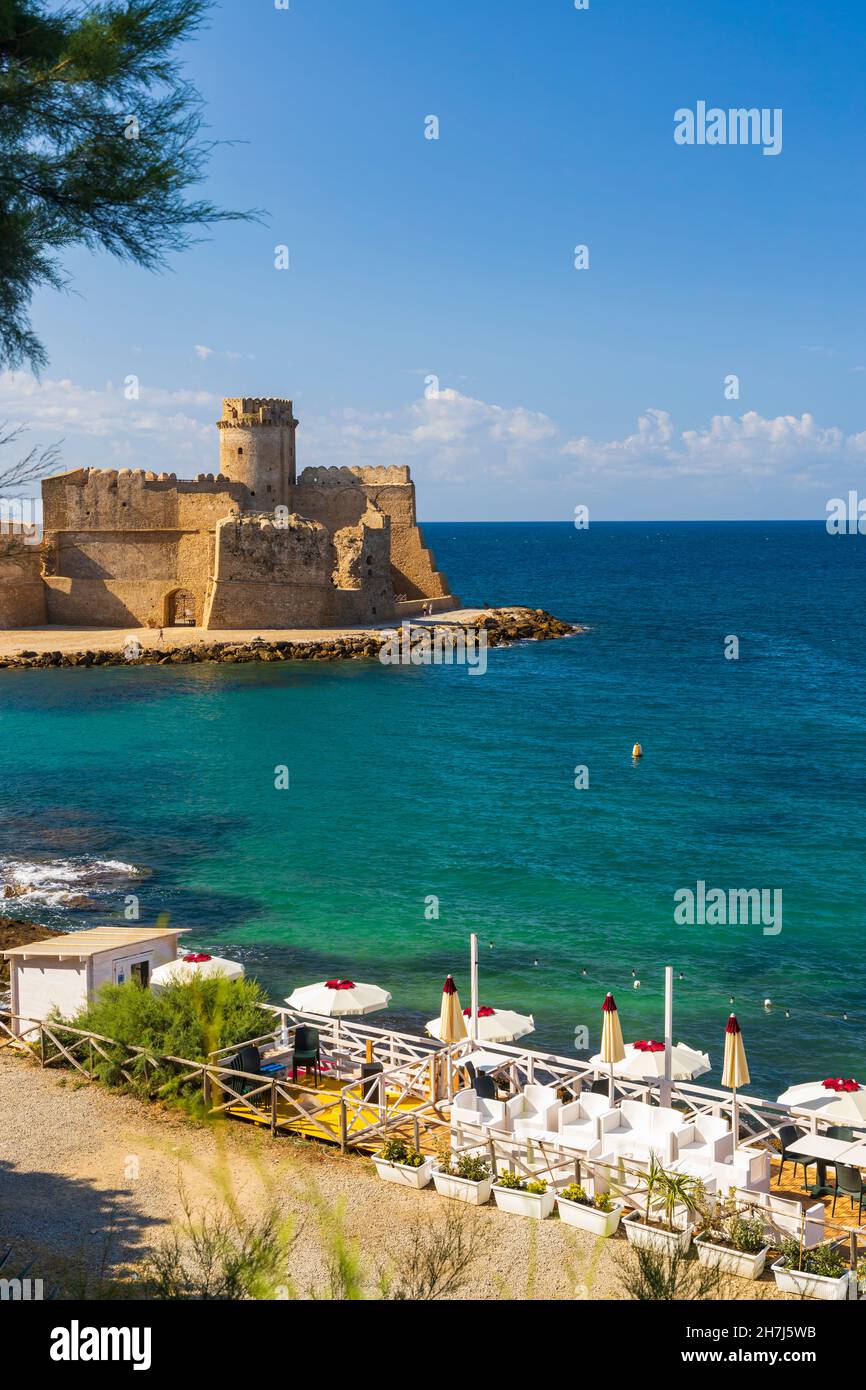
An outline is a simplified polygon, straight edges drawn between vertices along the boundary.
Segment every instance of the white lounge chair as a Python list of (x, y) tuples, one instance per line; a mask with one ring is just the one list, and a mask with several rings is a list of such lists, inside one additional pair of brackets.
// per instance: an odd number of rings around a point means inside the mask
[(768, 1193), (770, 1188), (771, 1156), (768, 1150), (741, 1145), (723, 1160), (716, 1163), (713, 1170), (720, 1190), (725, 1191), (732, 1187), (736, 1187), (758, 1192)]
[(686, 1131), (677, 1138), (675, 1159), (671, 1166), (675, 1170), (704, 1179), (713, 1174), (717, 1164), (725, 1163), (733, 1152), (733, 1133), (726, 1120), (709, 1115), (702, 1115), (694, 1118), (686, 1127)]
[(560, 1140), (570, 1148), (581, 1150), (588, 1152), (602, 1136), (601, 1122), (604, 1118), (616, 1115), (605, 1096), (587, 1092), (574, 1101), (563, 1105), (558, 1115), (558, 1127)]
[(562, 1106), (553, 1088), (528, 1083), (522, 1092), (505, 1103), (511, 1130), (518, 1137), (542, 1136), (556, 1139), (558, 1132), (558, 1117)]
[(615, 1159), (631, 1159), (646, 1164), (653, 1154), (663, 1166), (668, 1167), (675, 1161), (677, 1142), (687, 1139), (690, 1127), (682, 1113), (671, 1108), (650, 1106), (641, 1102), (623, 1100), (618, 1110), (600, 1120), (601, 1137), (606, 1153)]
[(825, 1239), (825, 1210), (820, 1200), (805, 1209), (798, 1200), (783, 1197), (775, 1193), (742, 1189), (737, 1189), (734, 1194), (737, 1201), (743, 1205), (749, 1205), (765, 1216), (765, 1238), (773, 1244), (778, 1244), (780, 1237), (791, 1236), (798, 1240), (803, 1232), (804, 1248), (813, 1248)]
[(451, 1113), (451, 1128), (459, 1134), (465, 1131), (471, 1137), (476, 1134), (486, 1134), (490, 1128), (504, 1130), (509, 1128), (506, 1103), (502, 1101), (480, 1098), (472, 1088), (466, 1088), (457, 1092), (453, 1099)]

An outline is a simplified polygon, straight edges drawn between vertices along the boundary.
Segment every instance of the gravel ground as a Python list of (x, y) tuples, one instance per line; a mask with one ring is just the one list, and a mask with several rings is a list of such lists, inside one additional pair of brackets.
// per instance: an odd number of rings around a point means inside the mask
[[(321, 1236), (319, 1203), (330, 1209), (343, 1202), (345, 1231), (357, 1244), (370, 1295), (376, 1297), (378, 1272), (409, 1249), (417, 1229), (441, 1223), (447, 1204), (432, 1188), (417, 1193), (380, 1182), (368, 1160), (358, 1156), (343, 1157), (327, 1145), (270, 1136), (250, 1126), (233, 1122), (212, 1126), (194, 1123), (184, 1115), (109, 1092), (68, 1072), (46, 1071), (7, 1052), (0, 1055), (0, 1243), (17, 1236), (20, 1248), (38, 1259), (32, 1275), (56, 1270), (55, 1256), (91, 1267), (107, 1254), (111, 1270), (123, 1269), (162, 1239), (182, 1213), (182, 1187), (195, 1208), (218, 1201), (227, 1189), (248, 1212), (259, 1210), (274, 1197), (295, 1222), (297, 1233), (290, 1260), (292, 1282), (299, 1297), (329, 1297), (328, 1263)], [(606, 1299), (622, 1297), (617, 1266), (628, 1250), (623, 1237), (601, 1243), (552, 1219), (542, 1223), (511, 1216), (491, 1206), (468, 1216), (480, 1225), (480, 1250), (459, 1297), (475, 1299)], [(773, 1282), (731, 1281), (724, 1297), (777, 1297)]]

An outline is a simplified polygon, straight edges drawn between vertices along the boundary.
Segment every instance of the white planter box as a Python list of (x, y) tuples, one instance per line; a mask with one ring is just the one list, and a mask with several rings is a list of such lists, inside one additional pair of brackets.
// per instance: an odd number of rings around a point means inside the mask
[(669, 1230), (667, 1228), (645, 1224), (643, 1212), (630, 1212), (623, 1220), (623, 1227), (630, 1243), (639, 1246), (669, 1251), (677, 1247), (685, 1253), (689, 1250), (692, 1236), (691, 1227)]
[(807, 1273), (784, 1268), (780, 1257), (771, 1267), (778, 1287), (781, 1291), (794, 1294), (799, 1297), (809, 1297), (829, 1301), (844, 1301), (848, 1299), (849, 1276), (847, 1271), (837, 1278)]
[(694, 1241), (699, 1260), (705, 1266), (718, 1268), (724, 1273), (751, 1280), (757, 1280), (763, 1272), (769, 1246), (754, 1254), (735, 1250), (729, 1246), (722, 1245), (699, 1238)]
[(422, 1189), (429, 1184), (433, 1175), (434, 1159), (430, 1158), (425, 1159), (419, 1167), (392, 1162), (375, 1154), (373, 1161), (379, 1176), (383, 1180), (416, 1189)]
[(555, 1203), (555, 1193), (548, 1191), (541, 1194), (502, 1187), (494, 1183), (492, 1189), (497, 1207), (510, 1213), (537, 1219), (545, 1219), (552, 1214)]
[(556, 1199), (560, 1218), (565, 1223), (584, 1230), (592, 1234), (606, 1238), (612, 1236), (618, 1229), (624, 1208), (623, 1202), (615, 1202), (611, 1211), (606, 1212), (592, 1206), (568, 1200), (560, 1196)]
[(433, 1171), (433, 1181), (437, 1192), (446, 1197), (479, 1206), (486, 1204), (491, 1198), (491, 1181), (486, 1179), (479, 1182), (444, 1173), (439, 1168), (434, 1166)]

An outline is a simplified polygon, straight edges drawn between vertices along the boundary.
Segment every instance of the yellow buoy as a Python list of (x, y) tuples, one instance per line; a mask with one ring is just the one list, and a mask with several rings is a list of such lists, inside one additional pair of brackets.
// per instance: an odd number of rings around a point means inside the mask
[(633, 750), (632, 754), (633, 758), (639, 758), (643, 756), (643, 752), (642, 747), (640, 743), (634, 743)]

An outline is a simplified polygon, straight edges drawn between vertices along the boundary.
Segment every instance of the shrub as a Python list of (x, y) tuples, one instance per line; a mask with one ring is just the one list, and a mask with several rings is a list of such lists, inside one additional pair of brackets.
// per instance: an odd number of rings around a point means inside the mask
[(728, 1228), (730, 1242), (737, 1251), (744, 1253), (755, 1254), (764, 1249), (766, 1242), (764, 1238), (764, 1220), (759, 1214), (749, 1217), (738, 1214), (732, 1218)]
[[(126, 1069), (133, 1074), (133, 1089), (147, 1095), (170, 1094), (177, 1090), (176, 1068), (170, 1063), (161, 1064), (161, 1057), (171, 1055), (194, 1061), (205, 1061), (210, 1051), (244, 1042), (274, 1030), (274, 1017), (264, 1007), (267, 996), (256, 981), (244, 978), (234, 981), (215, 977), (174, 983), (158, 992), (143, 988), (135, 981), (105, 985), (72, 1021), (74, 1027), (109, 1038), (119, 1044), (147, 1049), (159, 1064), (155, 1073), (142, 1058)], [(123, 1051), (110, 1049), (110, 1061), (95, 1058), (95, 1074), (108, 1085), (126, 1084), (120, 1068)]]
[(526, 1191), (534, 1195), (543, 1195), (547, 1190), (547, 1181), (540, 1179), (534, 1179), (526, 1183)]
[(475, 1182), (482, 1182), (490, 1177), (490, 1166), (480, 1158), (474, 1155), (463, 1155), (457, 1161), (455, 1167), (456, 1176)]
[(781, 1244), (780, 1250), (783, 1267), (795, 1271), (834, 1278), (840, 1277), (846, 1271), (847, 1265), (845, 1257), (838, 1247), (827, 1244), (818, 1246), (813, 1249), (801, 1251), (799, 1243), (794, 1237), (786, 1237)]
[(385, 1140), (379, 1156), (387, 1162), (418, 1168), (424, 1163), (424, 1156), (401, 1137), (395, 1136)]
[(503, 1189), (519, 1191), (527, 1190), (527, 1183), (517, 1174), (507, 1170), (502, 1172), (497, 1176), (496, 1181), (497, 1185)]

